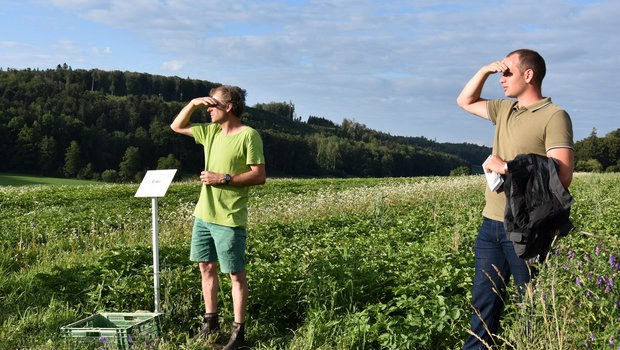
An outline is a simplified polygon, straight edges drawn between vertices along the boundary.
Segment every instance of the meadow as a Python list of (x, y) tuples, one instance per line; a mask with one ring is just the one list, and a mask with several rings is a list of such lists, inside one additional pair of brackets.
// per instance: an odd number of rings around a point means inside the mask
[(33, 176), (20, 174), (16, 174), (0, 173), (0, 186), (27, 186), (40, 184), (53, 185), (80, 185), (97, 184), (96, 181), (61, 178), (57, 178), (37, 176)]
[[(249, 217), (247, 269), (250, 288), (246, 341), (252, 349), (458, 349), (466, 338), (471, 314), (470, 295), (473, 272), (473, 245), (481, 219), (485, 183), (482, 176), (369, 179), (269, 179), (266, 185), (251, 190)], [(98, 312), (128, 312), (153, 309), (150, 200), (133, 196), (139, 185), (98, 184), (75, 186), (0, 186), (0, 349), (114, 349), (106, 338), (87, 345), (62, 338), (60, 327)], [(620, 240), (620, 174), (577, 174), (570, 189), (576, 200), (570, 215), (576, 230), (554, 244), (551, 255), (540, 268), (540, 274), (529, 287), (524, 300), (517, 300), (511, 283), (501, 330), (490, 349), (620, 349)], [(198, 268), (188, 260), (193, 208), (198, 195), (199, 183), (173, 183), (165, 197), (159, 199), (159, 234), (162, 308), (160, 349), (212, 349), (216, 340), (194, 341), (203, 311)], [(226, 337), (232, 319), (229, 281), (221, 277), (220, 310)], [(137, 341), (133, 349), (147, 349), (149, 345)]]

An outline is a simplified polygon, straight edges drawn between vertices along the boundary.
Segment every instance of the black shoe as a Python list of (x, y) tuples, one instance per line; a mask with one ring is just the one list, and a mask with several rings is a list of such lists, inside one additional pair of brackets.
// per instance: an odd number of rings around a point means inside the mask
[(238, 349), (243, 345), (245, 332), (244, 323), (240, 323), (234, 322), (233, 325), (233, 330), (229, 341), (227, 345), (222, 350), (234, 350)]
[(219, 329), (219, 319), (217, 311), (216, 313), (206, 313), (203, 318), (204, 325), (196, 337), (206, 337), (217, 332)]

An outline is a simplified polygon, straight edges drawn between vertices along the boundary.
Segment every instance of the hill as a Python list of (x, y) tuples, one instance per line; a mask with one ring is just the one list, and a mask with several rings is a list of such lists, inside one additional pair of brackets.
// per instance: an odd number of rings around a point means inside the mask
[[(139, 179), (147, 169), (175, 167), (183, 173), (194, 174), (203, 168), (203, 155), (191, 139), (174, 134), (169, 128), (169, 124), (186, 102), (195, 97), (207, 95), (219, 83), (131, 72), (73, 69), (65, 64), (49, 70), (0, 70), (0, 155), (5, 161), (0, 164), (0, 171), (85, 179), (103, 179), (107, 181), (131, 181)], [(454, 168), (470, 168), (481, 163), (490, 152), (489, 148), (475, 145), (438, 143), (422, 137), (394, 136), (370, 129), (364, 125), (345, 118), (341, 125), (314, 115), (305, 120), (295, 115), (293, 103), (268, 102), (249, 107), (243, 117), (247, 124), (259, 130), (263, 138), (269, 175), (290, 176), (389, 177), (432, 175), (448, 175)], [(197, 111), (193, 121), (209, 121), (206, 111)]]

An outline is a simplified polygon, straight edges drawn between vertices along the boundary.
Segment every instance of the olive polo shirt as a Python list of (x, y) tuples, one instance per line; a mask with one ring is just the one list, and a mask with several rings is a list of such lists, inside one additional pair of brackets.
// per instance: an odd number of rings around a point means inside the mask
[[(495, 125), (495, 131), (493, 147), (493, 152), (506, 161), (513, 160), (517, 155), (531, 153), (546, 156), (547, 151), (561, 147), (573, 148), (573, 139), (572, 122), (566, 111), (553, 104), (550, 98), (545, 98), (529, 106), (517, 107), (518, 102), (513, 100), (487, 100), (487, 109), (490, 119)], [(499, 221), (504, 221), (504, 215), (506, 198), (504, 193), (493, 192), (487, 186), (485, 195), (486, 201), (482, 216)]]

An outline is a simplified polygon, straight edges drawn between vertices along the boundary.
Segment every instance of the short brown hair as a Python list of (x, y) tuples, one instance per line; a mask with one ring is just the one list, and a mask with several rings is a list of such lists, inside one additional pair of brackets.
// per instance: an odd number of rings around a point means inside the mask
[(211, 89), (210, 93), (210, 97), (217, 92), (220, 92), (224, 101), (220, 101), (226, 104), (227, 103), (231, 103), (233, 107), (232, 108), (232, 114), (240, 118), (244, 111), (245, 105), (246, 90), (240, 88), (236, 86), (222, 85)]
[(518, 49), (508, 54), (507, 57), (516, 54), (519, 56), (519, 61), (517, 65), (519, 69), (522, 73), (529, 69), (530, 69), (534, 72), (533, 79), (538, 85), (540, 87), (542, 86), (542, 82), (546, 74), (546, 65), (544, 60), (542, 56), (537, 52), (533, 50), (529, 49)]

